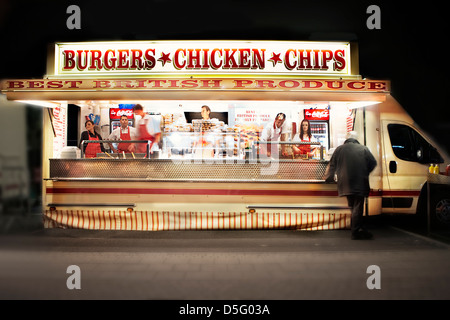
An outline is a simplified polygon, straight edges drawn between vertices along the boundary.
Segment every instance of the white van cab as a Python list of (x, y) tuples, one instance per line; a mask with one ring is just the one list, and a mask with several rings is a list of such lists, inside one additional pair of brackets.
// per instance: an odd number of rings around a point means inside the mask
[[(376, 154), (379, 165), (370, 176), (372, 187), (381, 184), (380, 192), (382, 197), (381, 203), (372, 208), (371, 213), (386, 213), (427, 214), (428, 193), (430, 193), (430, 210), (431, 218), (439, 223), (446, 224), (450, 223), (450, 177), (440, 175), (442, 179), (438, 183), (434, 182), (436, 176), (428, 173), (430, 165), (438, 166), (440, 173), (444, 174), (447, 166), (450, 162), (450, 158), (443, 148), (418, 126), (405, 110), (392, 96), (388, 95), (385, 102), (366, 108), (365, 113), (366, 120), (365, 137), (365, 144)], [(427, 192), (428, 184), (433, 184), (432, 192)]]

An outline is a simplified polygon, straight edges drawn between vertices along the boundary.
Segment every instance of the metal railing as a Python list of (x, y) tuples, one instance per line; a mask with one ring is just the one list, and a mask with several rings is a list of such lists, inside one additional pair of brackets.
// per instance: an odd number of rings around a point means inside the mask
[[(91, 143), (106, 143), (110, 144), (129, 143), (137, 143), (146, 144), (146, 148), (145, 157), (150, 158), (150, 145), (151, 141), (149, 140), (82, 140), (81, 143), (81, 158), (85, 158), (84, 151), (84, 144)], [(115, 158), (115, 155), (118, 155), (118, 153), (111, 154), (106, 152), (105, 151), (105, 155), (111, 158)], [(136, 154), (135, 153), (131, 153), (133, 158), (134, 158)]]
[[(253, 157), (256, 157), (257, 154), (261, 154), (256, 150), (262, 145), (276, 145), (280, 145), (283, 147), (285, 145), (297, 146), (298, 145), (315, 145), (319, 146), (320, 154), (320, 160), (324, 160), (324, 146), (319, 142), (305, 142), (297, 141), (299, 142), (293, 141), (255, 141), (252, 146), (252, 149)], [(274, 149), (273, 148), (272, 146), (271, 147), (270, 149)], [(293, 152), (292, 155), (293, 157)]]

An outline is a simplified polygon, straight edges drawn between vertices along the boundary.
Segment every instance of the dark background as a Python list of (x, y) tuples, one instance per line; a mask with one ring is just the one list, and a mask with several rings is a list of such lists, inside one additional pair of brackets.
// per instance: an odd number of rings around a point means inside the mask
[[(391, 80), (391, 93), (425, 131), (431, 134), (450, 153), (450, 121), (447, 109), (449, 101), (449, 57), (450, 51), (447, 47), (449, 24), (450, 5), (443, 2), (369, 1), (203, 1), (176, 1), (164, 0), (142, 1), (56, 1), (44, 0), (34, 1), (0, 0), (0, 32), (1, 38), (0, 61), (0, 79), (17, 78), (42, 78), (46, 71), (47, 44), (60, 41), (127, 40), (195, 40), (199, 39), (238, 40), (305, 40), (320, 41), (333, 40), (354, 41), (358, 43), (360, 74), (366, 78)], [(81, 10), (81, 30), (70, 30), (65, 26), (70, 14), (66, 14), (67, 6), (77, 4)], [(381, 30), (368, 30), (366, 23), (370, 15), (365, 11), (373, 3), (381, 8)], [(26, 130), (32, 131), (41, 124), (33, 114)], [(43, 111), (34, 109), (30, 113), (39, 113)]]

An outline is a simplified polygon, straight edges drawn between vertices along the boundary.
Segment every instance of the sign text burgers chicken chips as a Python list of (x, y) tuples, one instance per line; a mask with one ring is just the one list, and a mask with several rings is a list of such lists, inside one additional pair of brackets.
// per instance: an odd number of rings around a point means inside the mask
[(201, 74), (221, 73), (226, 74), (292, 75), (331, 76), (338, 76), (342, 77), (354, 75), (356, 71), (352, 69), (350, 43), (342, 42), (300, 42), (266, 41), (133, 41), (129, 42), (101, 42), (59, 43), (55, 44), (55, 51), (53, 71), (49, 70), (49, 76), (85, 76), (90, 75), (103, 76), (134, 75)]

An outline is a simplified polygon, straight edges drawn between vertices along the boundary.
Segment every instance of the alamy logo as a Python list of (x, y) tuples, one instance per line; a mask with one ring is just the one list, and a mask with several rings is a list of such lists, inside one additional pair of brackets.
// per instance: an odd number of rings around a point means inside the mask
[(366, 12), (367, 14), (371, 14), (367, 20), (366, 24), (367, 28), (371, 30), (376, 29), (381, 29), (381, 10), (379, 6), (375, 5), (371, 5), (367, 8)]
[(69, 267), (68, 265), (66, 272), (67, 274), (71, 274), (68, 278), (66, 282), (66, 285), (69, 290), (77, 289), (81, 289), (81, 270), (79, 266), (75, 265), (70, 265)]
[(76, 29), (81, 29), (81, 10), (79, 6), (75, 5), (70, 5), (69, 7), (68, 5), (66, 12), (67, 14), (71, 14), (67, 20), (66, 23), (67, 28), (71, 30)]
[(367, 288), (371, 290), (376, 289), (381, 289), (381, 270), (379, 266), (375, 265), (370, 265), (367, 269), (366, 274), (371, 274), (367, 280), (366, 282)]

